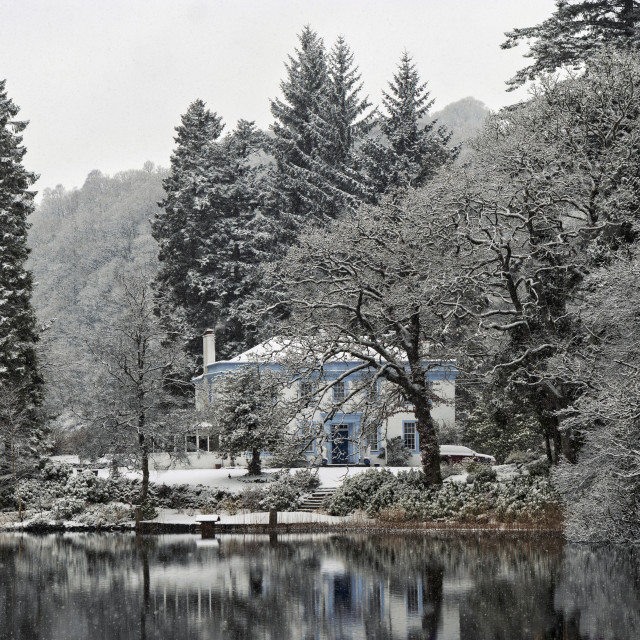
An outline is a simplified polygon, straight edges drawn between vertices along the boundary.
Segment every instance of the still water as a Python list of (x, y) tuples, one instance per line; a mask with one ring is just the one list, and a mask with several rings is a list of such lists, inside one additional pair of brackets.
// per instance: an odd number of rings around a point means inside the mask
[(505, 639), (637, 640), (640, 636), (640, 551), (565, 545), (558, 538), (532, 538), (406, 536), (284, 535), (276, 537), (227, 535), (215, 540), (201, 540), (196, 536), (137, 537), (118, 534), (64, 534), (43, 536), (0, 534), (0, 638), (43, 639), (223, 638), (228, 639), (387, 639), (490, 640)]

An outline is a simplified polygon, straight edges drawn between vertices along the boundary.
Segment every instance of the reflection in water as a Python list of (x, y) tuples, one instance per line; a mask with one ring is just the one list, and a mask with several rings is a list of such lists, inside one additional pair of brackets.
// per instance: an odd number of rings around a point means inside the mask
[(565, 546), (556, 538), (544, 539), (484, 537), (290, 535), (284, 536), (229, 536), (203, 541), (195, 536), (134, 537), (125, 535), (73, 534), (42, 536), (0, 534), (0, 638), (41, 639), (219, 638), (232, 639), (272, 638), (463, 639), (632, 640), (640, 637), (640, 553), (632, 550)]

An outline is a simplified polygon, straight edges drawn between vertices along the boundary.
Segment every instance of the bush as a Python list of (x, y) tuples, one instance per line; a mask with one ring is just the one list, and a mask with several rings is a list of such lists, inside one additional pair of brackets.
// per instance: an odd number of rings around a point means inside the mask
[(455, 463), (451, 464), (441, 464), (441, 475), (443, 480), (449, 477), (456, 475), (462, 475), (466, 471), (463, 465), (459, 463)]
[(560, 511), (558, 499), (547, 478), (523, 477), (501, 483), (492, 480), (496, 470), (482, 466), (477, 472), (473, 485), (448, 483), (437, 489), (428, 487), (423, 484), (420, 471), (411, 471), (395, 476), (387, 470), (376, 471), (372, 470), (347, 479), (332, 497), (329, 510), (332, 515), (347, 515), (359, 510), (364, 511), (371, 517), (381, 517), (387, 520), (398, 520), (403, 513), (404, 520), (413, 520), (447, 522), (488, 522), (557, 523)]
[(540, 454), (537, 452), (529, 450), (527, 451), (520, 451), (515, 451), (508, 456), (505, 461), (506, 464), (526, 464), (534, 461), (538, 459)]
[(279, 511), (294, 511), (300, 506), (302, 494), (311, 492), (317, 488), (320, 483), (316, 472), (310, 469), (301, 469), (292, 474), (287, 470), (280, 472), (272, 483), (268, 485), (264, 492), (258, 506), (263, 510), (276, 509)]
[(329, 513), (333, 515), (344, 516), (357, 510), (365, 510), (377, 492), (383, 485), (395, 483), (397, 479), (388, 469), (372, 469), (346, 479), (333, 495), (329, 507)]
[(475, 478), (474, 482), (480, 484), (484, 484), (489, 483), (496, 482), (497, 478), (497, 472), (491, 467), (483, 466), (475, 472)]
[(110, 503), (105, 505), (101, 504), (91, 505), (73, 519), (79, 523), (94, 527), (101, 527), (120, 524), (124, 522), (133, 520), (134, 515), (130, 505), (119, 503)]
[(386, 457), (386, 464), (390, 466), (401, 467), (408, 466), (409, 459), (411, 454), (410, 450), (405, 447), (403, 438), (399, 436), (387, 440), (386, 447), (386, 456), (384, 453), (380, 455), (381, 459)]
[(530, 476), (549, 476), (551, 467), (547, 458), (541, 458), (527, 465), (527, 470)]

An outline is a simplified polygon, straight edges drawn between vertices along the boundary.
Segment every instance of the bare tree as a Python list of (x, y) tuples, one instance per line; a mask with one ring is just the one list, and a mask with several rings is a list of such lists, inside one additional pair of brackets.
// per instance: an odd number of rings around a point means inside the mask
[(587, 390), (584, 381), (555, 365), (589, 336), (576, 301), (581, 282), (593, 268), (610, 262), (632, 242), (637, 232), (637, 204), (640, 193), (637, 171), (640, 145), (640, 62), (637, 55), (605, 54), (589, 62), (587, 73), (561, 82), (550, 78), (541, 83), (530, 101), (495, 115), (476, 144), (475, 166), (460, 171), (452, 184), (449, 209), (458, 211), (458, 240), (461, 258), (471, 267), (468, 274), (488, 303), (476, 317), (478, 334), (485, 338), (486, 359), (495, 384), (509, 389), (534, 410), (546, 436), (555, 444), (551, 457), (557, 462), (561, 454), (575, 462), (578, 436), (568, 423), (560, 424), (560, 414)]
[[(392, 397), (383, 405), (388, 411), (410, 402), (416, 415), (425, 481), (436, 486), (441, 483), (437, 436), (430, 405), (442, 400), (428, 386), (426, 374), (433, 367), (454, 367), (446, 361), (453, 353), (448, 350), (458, 330), (456, 301), (467, 296), (463, 280), (457, 277), (452, 219), (443, 216), (423, 198), (409, 198), (401, 206), (389, 201), (377, 208), (365, 208), (326, 231), (317, 229), (305, 235), (282, 263), (271, 268), (271, 294), (276, 300), (272, 308), (286, 309), (288, 314), (279, 331), (298, 351), (298, 376), (309, 381), (307, 398), (320, 406), (332, 389), (348, 378), (357, 380), (347, 395), (335, 401), (325, 418), (357, 401), (365, 402), (375, 394), (379, 380), (384, 382)], [(333, 362), (355, 362), (332, 377), (325, 375)], [(430, 188), (435, 203), (445, 186), (435, 183)]]
[(131, 461), (142, 473), (141, 503), (147, 504), (149, 481), (149, 456), (154, 449), (173, 450), (174, 436), (181, 432), (179, 425), (184, 417), (179, 412), (190, 404), (187, 394), (182, 398), (168, 391), (168, 385), (180, 384), (175, 372), (182, 368), (184, 355), (179, 338), (167, 343), (166, 333), (154, 311), (156, 301), (149, 274), (122, 275), (116, 293), (122, 313), (88, 346), (95, 357), (95, 365), (99, 367), (99, 385), (91, 399), (93, 404), (93, 423), (99, 426), (93, 445), (95, 454), (110, 454), (118, 458)]

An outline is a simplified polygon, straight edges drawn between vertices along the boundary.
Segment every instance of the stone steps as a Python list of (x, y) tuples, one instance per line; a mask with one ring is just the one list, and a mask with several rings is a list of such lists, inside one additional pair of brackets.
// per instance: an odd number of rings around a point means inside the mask
[(319, 488), (312, 494), (305, 498), (298, 509), (298, 511), (309, 512), (320, 511), (324, 511), (325, 501), (329, 500), (336, 490), (335, 488)]

